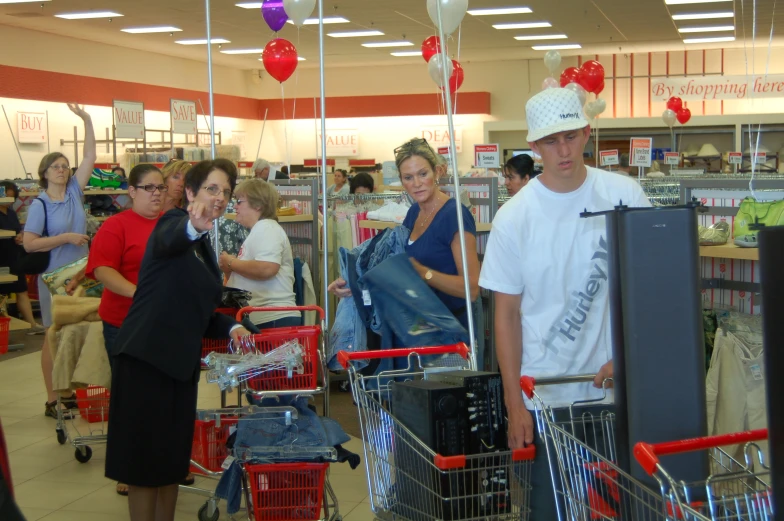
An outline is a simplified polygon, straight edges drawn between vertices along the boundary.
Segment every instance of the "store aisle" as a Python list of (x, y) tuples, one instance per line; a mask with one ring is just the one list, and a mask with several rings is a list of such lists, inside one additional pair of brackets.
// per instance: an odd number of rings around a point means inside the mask
[[(94, 445), (92, 460), (83, 464), (74, 460), (74, 448), (69, 444), (60, 446), (55, 439), (55, 421), (42, 415), (45, 396), (39, 362), (41, 355), (35, 353), (6, 360), (0, 359), (0, 414), (9, 448), (12, 476), (17, 500), (28, 521), (125, 521), (129, 519), (126, 499), (116, 494), (115, 484), (103, 477), (105, 446)], [(345, 521), (371, 521), (373, 517), (369, 504), (364, 464), (354, 471), (346, 464), (334, 464), (331, 471), (331, 481), (340, 502), (340, 511)], [(178, 499), (176, 521), (193, 521), (204, 500), (198, 496), (182, 493)], [(208, 385), (203, 380), (200, 384), (199, 408), (214, 408), (220, 406), (218, 386)], [(353, 438), (345, 447), (354, 452), (362, 454), (362, 443)], [(215, 481), (197, 479), (196, 486), (214, 488)], [(222, 504), (222, 519), (229, 519)]]

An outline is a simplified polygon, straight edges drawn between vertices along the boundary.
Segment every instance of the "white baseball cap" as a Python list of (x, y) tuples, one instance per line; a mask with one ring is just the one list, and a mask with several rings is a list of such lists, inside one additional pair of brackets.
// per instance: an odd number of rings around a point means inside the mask
[(562, 88), (546, 89), (529, 99), (526, 105), (526, 115), (528, 126), (527, 142), (534, 142), (552, 134), (585, 128), (589, 125), (584, 115), (582, 105), (576, 93), (570, 90)]

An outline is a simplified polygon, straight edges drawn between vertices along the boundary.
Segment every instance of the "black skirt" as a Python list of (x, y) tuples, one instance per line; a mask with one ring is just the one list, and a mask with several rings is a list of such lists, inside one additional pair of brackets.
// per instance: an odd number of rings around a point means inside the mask
[(158, 487), (176, 484), (185, 479), (188, 473), (193, 439), (197, 400), (198, 368), (194, 370), (194, 378), (189, 383), (176, 380), (149, 364), (126, 355), (120, 355), (114, 359), (112, 366), (112, 384), (109, 414), (105, 474), (107, 478), (134, 486), (147, 487)]

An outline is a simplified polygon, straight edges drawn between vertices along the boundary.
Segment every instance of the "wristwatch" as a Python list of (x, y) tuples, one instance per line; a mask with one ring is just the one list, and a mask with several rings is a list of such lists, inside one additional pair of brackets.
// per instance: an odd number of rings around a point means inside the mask
[(433, 277), (433, 272), (429, 269), (428, 269), (425, 274), (425, 280), (431, 280)]

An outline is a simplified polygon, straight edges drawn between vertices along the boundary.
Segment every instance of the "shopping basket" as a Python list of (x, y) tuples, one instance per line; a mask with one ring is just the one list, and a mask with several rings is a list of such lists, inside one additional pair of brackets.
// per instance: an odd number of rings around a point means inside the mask
[(248, 477), (252, 507), (255, 521), (317, 520), (321, 518), (325, 486), (325, 479), (330, 463), (301, 463), (246, 464), (245, 468)]
[(109, 390), (103, 387), (90, 385), (86, 388), (80, 388), (75, 390), (76, 400), (80, 415), (87, 422), (92, 423), (108, 421), (110, 394)]
[[(655, 444), (637, 443), (634, 448), (634, 456), (646, 472), (657, 480), (661, 489), (662, 496), (668, 505), (668, 512), (678, 519), (765, 521), (773, 519), (772, 494), (770, 484), (771, 473), (758, 442), (768, 440), (768, 429), (752, 431)], [(674, 479), (659, 461), (658, 457), (695, 451), (709, 451), (711, 458), (711, 475), (704, 481), (688, 483)], [(722, 447), (744, 443), (745, 461), (741, 463), (730, 457)], [(669, 505), (677, 505), (674, 510)], [(707, 503), (703, 500), (707, 495)]]
[[(465, 343), (447, 346), (359, 352), (349, 353), (341, 350), (337, 359), (348, 371), (353, 397), (358, 407), (372, 511), (378, 516), (391, 516), (414, 521), (452, 521), (490, 518), (501, 521), (524, 521), (529, 517), (530, 469), (535, 453), (534, 447), (471, 455), (442, 456), (436, 453), (395, 418), (391, 405), (391, 391), (396, 381), (425, 378), (428, 371), (442, 368), (467, 369), (469, 350)], [(370, 359), (395, 359), (398, 367), (372, 376), (362, 375), (351, 362)]]
[(262, 353), (267, 353), (289, 341), (297, 341), (302, 349), (303, 373), (292, 373), (282, 369), (264, 372), (247, 380), (247, 388), (259, 397), (267, 393), (276, 394), (294, 393), (299, 394), (311, 394), (323, 392), (324, 387), (319, 385), (318, 374), (326, 375), (326, 370), (323, 365), (324, 351), (322, 334), (325, 315), (324, 310), (316, 306), (305, 306), (301, 307), (248, 307), (240, 309), (235, 316), (239, 322), (246, 313), (265, 311), (318, 311), (321, 322), (317, 325), (274, 328), (263, 330), (259, 335), (253, 335), (252, 339), (255, 349)]
[[(221, 417), (216, 419), (196, 420), (192, 448), (191, 460), (210, 472), (220, 472), (224, 461), (228, 454), (226, 443), (230, 435), (232, 427), (236, 427), (238, 419), (233, 417)], [(198, 467), (191, 465), (191, 472), (196, 473), (203, 472)]]
[(11, 319), (8, 317), (0, 317), (0, 355), (8, 353), (9, 343), (9, 331)]
[[(520, 384), (524, 393), (534, 404), (537, 426), (537, 434), (544, 442), (551, 471), (557, 513), (560, 521), (585, 521), (619, 519), (662, 520), (666, 506), (661, 494), (652, 490), (617, 466), (617, 454), (614, 440), (615, 416), (611, 409), (611, 404), (604, 410), (602, 400), (578, 402), (567, 408), (557, 409), (547, 406), (536, 391), (536, 385), (559, 385), (593, 381), (596, 375), (577, 375), (547, 378), (521, 377)], [(591, 405), (599, 406), (588, 410), (583, 407)]]

